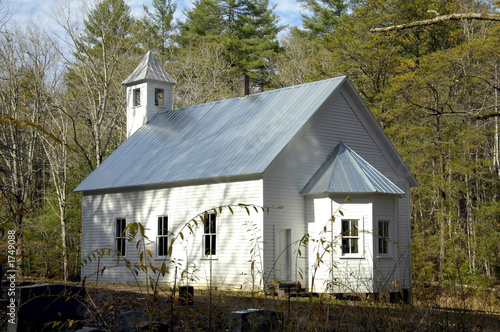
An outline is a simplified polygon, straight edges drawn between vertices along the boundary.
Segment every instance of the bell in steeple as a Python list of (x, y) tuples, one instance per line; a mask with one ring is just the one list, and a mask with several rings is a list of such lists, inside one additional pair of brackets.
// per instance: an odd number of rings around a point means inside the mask
[(162, 67), (151, 51), (148, 51), (134, 71), (121, 83), (127, 87), (127, 137), (129, 137), (139, 128), (150, 121), (158, 112), (172, 109), (172, 94), (173, 86), (176, 82)]

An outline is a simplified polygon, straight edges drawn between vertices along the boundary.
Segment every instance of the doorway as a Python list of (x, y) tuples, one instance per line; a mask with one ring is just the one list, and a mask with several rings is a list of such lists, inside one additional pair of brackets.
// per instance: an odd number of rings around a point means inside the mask
[(277, 233), (277, 249), (278, 249), (276, 254), (277, 258), (277, 269), (276, 274), (279, 280), (284, 281), (292, 281), (292, 262), (291, 233), (291, 229), (280, 229)]

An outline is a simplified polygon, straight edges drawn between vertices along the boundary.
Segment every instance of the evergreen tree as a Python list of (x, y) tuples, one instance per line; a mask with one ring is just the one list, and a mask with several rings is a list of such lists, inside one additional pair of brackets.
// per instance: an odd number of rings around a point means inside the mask
[(307, 11), (311, 12), (311, 15), (305, 14), (301, 14), (304, 28), (313, 34), (319, 36), (323, 34), (333, 32), (334, 28), (339, 22), (343, 14), (344, 14), (349, 10), (350, 6), (349, 1), (343, 0), (298, 0)]
[(179, 23), (180, 31), (179, 43), (185, 48), (198, 43), (202, 40), (211, 40), (222, 44), (224, 48), (224, 54), (226, 58), (232, 65), (235, 75), (245, 73), (255, 78), (260, 86), (265, 85), (267, 73), (266, 66), (268, 59), (280, 50), (276, 35), (284, 28), (277, 25), (278, 20), (277, 16), (269, 6), (269, 0), (259, 0), (255, 1), (245, 0), (231, 0), (227, 1), (217, 0), (199, 0), (194, 2), (194, 8), (184, 12), (186, 16), (186, 22)]
[(82, 40), (76, 44), (78, 52), (86, 52), (90, 50), (94, 53), (105, 52), (111, 49), (125, 52), (129, 34), (133, 23), (131, 15), (130, 9), (123, 0), (104, 0), (96, 4), (95, 8), (90, 11), (87, 18), (84, 21), (84, 30)]
[(137, 21), (137, 25), (135, 31), (137, 41), (143, 48), (143, 53), (146, 51), (153, 51), (158, 59), (162, 62), (166, 61), (170, 57), (169, 50), (172, 46), (172, 38), (174, 28), (173, 19), (177, 5), (170, 0), (153, 0), (152, 5), (154, 11), (150, 11), (148, 7), (144, 4), (144, 10), (146, 14), (142, 19)]
[(222, 9), (219, 4), (219, 0), (197, 0), (193, 2), (194, 8), (183, 12), (186, 17), (185, 22), (178, 22), (180, 30), (179, 42), (185, 47), (192, 44), (195, 44), (198, 39), (202, 37), (207, 37), (210, 39), (215, 39), (221, 35), (224, 29), (224, 23), (222, 19)]

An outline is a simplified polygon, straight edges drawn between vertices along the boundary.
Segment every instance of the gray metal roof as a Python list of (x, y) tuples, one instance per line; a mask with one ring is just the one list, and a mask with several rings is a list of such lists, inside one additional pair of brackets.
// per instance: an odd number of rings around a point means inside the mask
[(131, 85), (143, 81), (148, 80), (152, 80), (176, 84), (176, 82), (163, 68), (155, 57), (151, 51), (148, 51), (141, 61), (137, 67), (122, 83), (124, 85)]
[(382, 193), (389, 194), (404, 195), (404, 191), (399, 188), (372, 166), (342, 142), (333, 151), (302, 191), (301, 194), (334, 193)]
[(74, 190), (81, 191), (148, 185), (178, 181), (240, 175), (262, 174), (282, 150), (335, 90), (347, 79), (343, 76), (337, 78), (329, 79), (251, 95), (245, 97), (226, 100), (168, 111), (159, 114), (133, 134)]

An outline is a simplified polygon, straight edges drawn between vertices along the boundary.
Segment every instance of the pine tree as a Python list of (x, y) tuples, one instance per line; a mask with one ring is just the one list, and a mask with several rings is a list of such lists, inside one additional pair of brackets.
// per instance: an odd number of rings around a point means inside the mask
[(350, 6), (349, 1), (341, 0), (298, 0), (302, 3), (302, 7), (312, 13), (310, 14), (301, 14), (304, 28), (313, 34), (319, 36), (323, 34), (333, 32), (334, 28), (339, 22), (343, 14), (344, 14), (349, 10)]
[(269, 0), (259, 0), (255, 1), (245, 0), (231, 0), (227, 1), (215, 0), (199, 0), (194, 2), (194, 8), (185, 12), (186, 22), (179, 23), (180, 33), (179, 43), (185, 48), (194, 45), (202, 40), (210, 40), (223, 44), (225, 58), (232, 64), (234, 75), (246, 73), (258, 80), (257, 85), (265, 85), (267, 59), (279, 52), (280, 48), (277, 39), (278, 33), (284, 28), (277, 25), (278, 17), (269, 6)]
[(173, 32), (175, 28), (173, 20), (177, 5), (170, 0), (153, 0), (152, 5), (154, 11), (150, 11), (148, 7), (144, 4), (144, 10), (146, 14), (142, 19), (137, 21), (137, 25), (134, 31), (137, 41), (143, 48), (142, 53), (149, 51), (153, 51), (158, 60), (162, 62), (166, 61), (170, 56), (170, 49), (173, 43)]
[(104, 0), (96, 4), (95, 8), (89, 12), (88, 16), (84, 21), (84, 30), (82, 40), (76, 44), (78, 52), (85, 52), (92, 49), (95, 53), (104, 52), (110, 48), (125, 52), (128, 41), (130, 32), (133, 22), (131, 15), (130, 9), (123, 0)]

